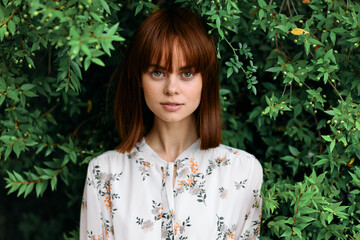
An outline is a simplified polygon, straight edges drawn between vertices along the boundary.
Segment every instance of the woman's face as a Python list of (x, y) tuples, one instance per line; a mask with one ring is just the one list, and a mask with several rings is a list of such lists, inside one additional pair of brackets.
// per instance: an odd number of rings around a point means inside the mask
[(152, 64), (146, 72), (142, 74), (142, 86), (146, 103), (150, 110), (154, 113), (155, 121), (160, 121), (170, 123), (178, 123), (188, 121), (190, 120), (192, 115), (199, 105), (201, 99), (202, 83), (202, 78), (201, 73), (195, 73), (191, 66), (187, 66), (181, 49), (175, 45), (173, 51), (172, 68), (172, 72), (168, 72), (165, 68), (166, 64), (163, 56), (160, 65)]

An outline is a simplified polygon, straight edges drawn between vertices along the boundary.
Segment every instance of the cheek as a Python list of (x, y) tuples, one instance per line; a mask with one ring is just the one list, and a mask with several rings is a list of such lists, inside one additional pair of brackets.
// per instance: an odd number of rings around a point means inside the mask
[(147, 106), (153, 113), (157, 106), (157, 104), (160, 100), (159, 99), (160, 94), (158, 92), (156, 87), (155, 87), (151, 84), (146, 84), (144, 81), (143, 86), (143, 92), (146, 106)]
[(193, 94), (197, 100), (198, 98), (199, 102), (201, 100), (202, 88), (202, 80), (200, 79), (198, 83), (192, 88), (193, 90)]

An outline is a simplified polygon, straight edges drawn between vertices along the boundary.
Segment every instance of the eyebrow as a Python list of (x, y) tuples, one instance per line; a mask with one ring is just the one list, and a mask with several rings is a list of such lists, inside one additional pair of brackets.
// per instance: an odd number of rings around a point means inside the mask
[[(150, 67), (155, 67), (153, 68), (164, 70), (168, 70), (164, 67), (156, 64), (150, 64)], [(193, 69), (195, 67), (193, 67), (189, 65), (181, 67), (180, 67), (179, 71), (180, 69), (180, 71)]]

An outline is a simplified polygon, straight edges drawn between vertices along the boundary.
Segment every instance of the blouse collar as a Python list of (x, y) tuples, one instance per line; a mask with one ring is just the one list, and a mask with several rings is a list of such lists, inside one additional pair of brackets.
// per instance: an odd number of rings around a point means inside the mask
[[(146, 156), (146, 158), (162, 165), (165, 165), (169, 163), (163, 159), (146, 143), (145, 138), (144, 136), (139, 142), (139, 147)], [(174, 164), (176, 164), (180, 161), (184, 160), (184, 159), (192, 157), (196, 152), (200, 150), (200, 138), (199, 138), (180, 154), (179, 154), (174, 162)]]

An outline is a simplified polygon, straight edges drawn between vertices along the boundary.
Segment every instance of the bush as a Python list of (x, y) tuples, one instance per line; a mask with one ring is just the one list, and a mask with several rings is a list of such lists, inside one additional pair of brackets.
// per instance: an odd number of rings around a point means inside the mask
[[(360, 4), (346, 0), (278, 0), (239, 1), (233, 0), (156, 2), (135, 0), (118, 3), (109, 0), (31, 1), (3, 0), (0, 6), (0, 135), (0, 174), (6, 180), (0, 184), (2, 194), (5, 187), (10, 195), (0, 199), (0, 237), (14, 238), (31, 239), (77, 238), (80, 205), (87, 164), (90, 159), (106, 150), (114, 148), (119, 142), (112, 117), (112, 106), (114, 83), (109, 80), (112, 72), (121, 59), (130, 37), (138, 25), (151, 11), (174, 4), (190, 8), (203, 17), (216, 40), (221, 67), (221, 100), (223, 111), (223, 143), (254, 153), (264, 166), (262, 239), (359, 239), (360, 187), (360, 119), (359, 42)], [(43, 208), (33, 211), (40, 203)], [(20, 196), (28, 197), (21, 201)]]

